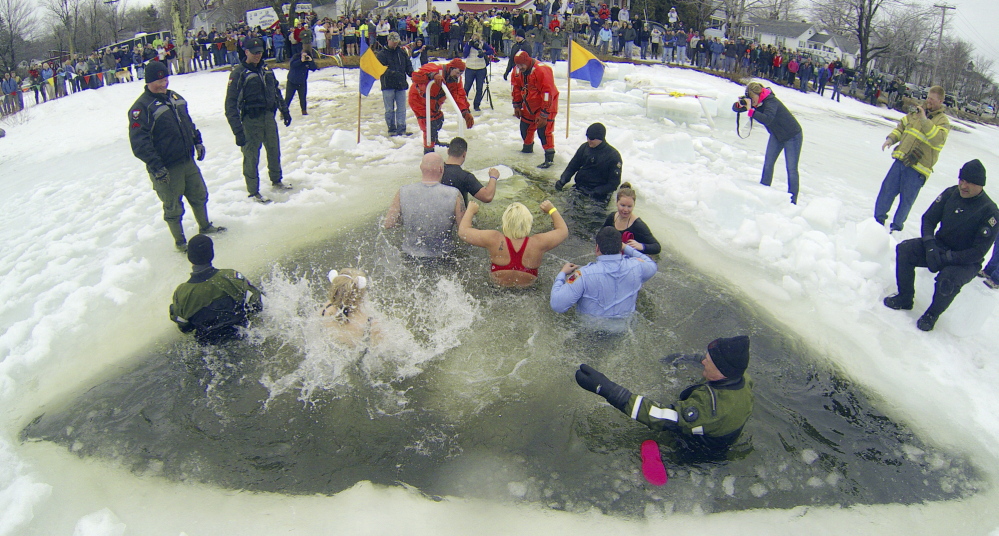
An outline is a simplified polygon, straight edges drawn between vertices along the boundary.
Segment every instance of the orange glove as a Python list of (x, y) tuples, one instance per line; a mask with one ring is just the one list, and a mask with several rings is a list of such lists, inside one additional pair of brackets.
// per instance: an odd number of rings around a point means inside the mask
[(472, 128), (474, 124), (474, 120), (473, 117), (468, 110), (462, 111), (462, 116), (465, 120), (466, 128)]

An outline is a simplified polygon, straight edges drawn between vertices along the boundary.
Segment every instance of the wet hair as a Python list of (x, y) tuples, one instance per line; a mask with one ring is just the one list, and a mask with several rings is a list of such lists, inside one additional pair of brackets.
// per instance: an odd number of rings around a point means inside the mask
[(467, 141), (461, 137), (454, 137), (449, 143), (447, 151), (448, 156), (453, 157), (459, 157), (467, 153), (468, 148)]
[(362, 270), (351, 268), (344, 268), (330, 283), (328, 294), (328, 300), (330, 304), (327, 309), (332, 308), (333, 312), (330, 316), (341, 322), (346, 321), (352, 312), (358, 308), (366, 293), (366, 289), (358, 288), (360, 277), (368, 277)]
[(599, 230), (596, 236), (596, 244), (602, 255), (607, 255), (620, 254), (622, 249), (622, 232), (611, 226), (605, 226)]
[(618, 191), (617, 189), (616, 200), (619, 201), (623, 197), (630, 197), (633, 201), (637, 200), (636, 192), (631, 186), (630, 182), (625, 182), (620, 185)]
[(526, 206), (518, 202), (514, 202), (507, 207), (502, 216), (502, 232), (507, 238), (517, 239), (529, 236), (533, 222), (533, 216)]
[(763, 84), (754, 81), (747, 84), (746, 89), (746, 93), (759, 94), (763, 91)]

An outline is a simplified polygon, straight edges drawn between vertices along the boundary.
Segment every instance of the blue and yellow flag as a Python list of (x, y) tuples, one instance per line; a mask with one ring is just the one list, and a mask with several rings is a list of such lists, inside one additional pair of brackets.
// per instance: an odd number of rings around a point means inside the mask
[(604, 70), (604, 65), (591, 53), (572, 39), (570, 42), (571, 49), (570, 53), (569, 76), (571, 78), (589, 81), (593, 88), (597, 88), (601, 83)]
[(360, 77), (359, 90), (362, 95), (367, 96), (369, 93), (375, 81), (379, 79), (387, 69), (377, 58), (372, 50), (368, 47), (366, 39), (361, 38)]

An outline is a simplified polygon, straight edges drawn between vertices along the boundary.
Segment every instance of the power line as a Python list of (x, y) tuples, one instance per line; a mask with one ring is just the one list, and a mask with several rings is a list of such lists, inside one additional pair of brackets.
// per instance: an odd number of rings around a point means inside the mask
[(999, 50), (993, 46), (991, 40), (985, 38), (963, 14), (957, 12), (957, 21), (961, 23), (964, 28), (964, 34), (974, 34), (974, 36), (978, 38), (979, 42), (974, 44), (976, 50), (992, 57), (999, 57)]

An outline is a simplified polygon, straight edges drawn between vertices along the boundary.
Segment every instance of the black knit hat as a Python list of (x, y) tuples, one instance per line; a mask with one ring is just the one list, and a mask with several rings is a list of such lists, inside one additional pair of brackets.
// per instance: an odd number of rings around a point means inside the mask
[(977, 159), (965, 163), (961, 169), (959, 174), (959, 178), (964, 181), (984, 187), (986, 183), (986, 171), (982, 163)]
[(187, 255), (190, 262), (194, 265), (203, 265), (210, 264), (214, 257), (214, 251), (213, 242), (210, 237), (200, 234), (190, 239), (188, 243)]
[(599, 123), (594, 123), (589, 126), (586, 131), (586, 136), (588, 140), (605, 140), (606, 132), (606, 128), (603, 124), (598, 122)]
[(522, 29), (516, 31), (516, 37), (526, 38), (526, 34), (524, 30)]
[(727, 378), (733, 379), (741, 377), (748, 367), (750, 339), (746, 336), (739, 336), (730, 338), (718, 338), (711, 342), (707, 347), (711, 360), (719, 371)]
[(170, 75), (168, 68), (163, 62), (153, 61), (148, 63), (145, 69), (145, 81), (147, 84), (165, 78)]

